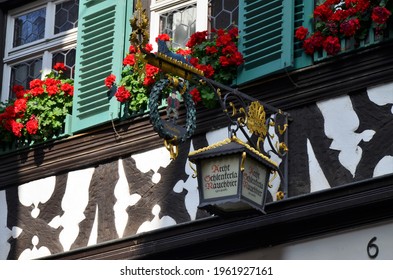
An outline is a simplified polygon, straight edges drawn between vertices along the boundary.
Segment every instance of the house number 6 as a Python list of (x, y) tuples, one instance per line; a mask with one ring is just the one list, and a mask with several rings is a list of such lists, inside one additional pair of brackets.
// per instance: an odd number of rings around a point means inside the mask
[(374, 243), (377, 239), (377, 237), (374, 237), (368, 242), (367, 247), (367, 252), (368, 256), (372, 259), (374, 259), (378, 256), (379, 252), (379, 247)]

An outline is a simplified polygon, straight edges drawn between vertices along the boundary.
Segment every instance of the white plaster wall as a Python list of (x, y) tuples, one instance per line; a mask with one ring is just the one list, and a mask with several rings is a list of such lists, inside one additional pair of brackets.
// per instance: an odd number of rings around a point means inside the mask
[(325, 121), (324, 127), (326, 136), (333, 140), (330, 149), (336, 150), (340, 151), (339, 158), (340, 163), (354, 176), (356, 171), (357, 166), (362, 156), (362, 150), (358, 145), (362, 140), (366, 142), (370, 141), (375, 133), (375, 130), (366, 130), (360, 133), (355, 132), (359, 126), (359, 119), (354, 110), (349, 96), (342, 96), (340, 97), (321, 102), (317, 102), (317, 106), (321, 111)]
[[(360, 141), (370, 141), (376, 132), (368, 128), (360, 133), (355, 132), (359, 126), (359, 119), (354, 110), (348, 95), (332, 99), (318, 102), (317, 106), (321, 111), (325, 121), (324, 128), (326, 135), (333, 140), (330, 149), (339, 151), (339, 162), (354, 175), (362, 154), (362, 150), (358, 145)], [(64, 227), (60, 234), (60, 241), (65, 251), (69, 250), (79, 233), (79, 224), (85, 217), (83, 213), (88, 202), (90, 182), (95, 168), (89, 168), (68, 173), (66, 191), (62, 203), (63, 215), (55, 217), (48, 225), (54, 228)], [(127, 181), (121, 158), (118, 162), (119, 168), (119, 180), (115, 188), (116, 203), (114, 207), (116, 230), (119, 236), (123, 237), (128, 218), (127, 207), (134, 205), (141, 199), (140, 195), (129, 192), (129, 184), (133, 183)], [(40, 204), (48, 201), (53, 193), (55, 184), (55, 177), (49, 177), (22, 185), (18, 189), (21, 204), (28, 207), (32, 206), (31, 218), (36, 219), (40, 213)], [(137, 168), (144, 173), (154, 171), (150, 181), (157, 184), (162, 179), (158, 169), (167, 167), (171, 162), (168, 151), (163, 147), (149, 151), (133, 155)], [(197, 207), (199, 203), (199, 194), (197, 188), (197, 180), (192, 176), (194, 172), (187, 161), (184, 166), (185, 172), (189, 175), (186, 181), (180, 180), (173, 186), (173, 191), (179, 193), (186, 189), (185, 205), (192, 221), (196, 218)], [(5, 259), (10, 251), (9, 237), (17, 238), (23, 230), (17, 227), (7, 228), (7, 203), (5, 197), (5, 191), (0, 191), (0, 259)], [(314, 147), (307, 140), (307, 149), (309, 157), (311, 192), (331, 188), (314, 154)], [(144, 222), (138, 229), (138, 233), (144, 232), (176, 224), (175, 220), (168, 216), (158, 217), (162, 207), (157, 204), (150, 210), (154, 216), (152, 220)], [(388, 104), (393, 104), (393, 83), (371, 88), (367, 91), (371, 101), (381, 106)], [(24, 251), (20, 258), (36, 258), (50, 253), (46, 247), (36, 247), (39, 241), (39, 236), (33, 236), (31, 243), (33, 248)], [(375, 167), (374, 176), (378, 176), (393, 173), (393, 156), (386, 156)], [(223, 140), (228, 137), (227, 127), (205, 134), (209, 145)], [(96, 244), (97, 240), (97, 213), (89, 241), (89, 245)], [(270, 191), (274, 199), (280, 182), (279, 178), (273, 181), (273, 186)], [(273, 160), (280, 163), (280, 159), (276, 155), (271, 154)], [(240, 133), (236, 136), (244, 141), (248, 140)], [(191, 140), (190, 152), (195, 150)], [(266, 142), (264, 150), (268, 149)], [(269, 133), (275, 132), (270, 128)]]
[[(354, 110), (349, 96), (342, 96), (333, 99), (317, 102), (317, 106), (321, 111), (325, 122), (324, 127), (326, 136), (333, 140), (330, 149), (340, 151), (339, 156), (340, 163), (354, 176), (358, 165), (362, 156), (363, 151), (358, 145), (362, 140), (366, 142), (370, 141), (376, 132), (370, 129), (366, 129), (360, 133), (355, 132), (359, 126), (359, 119)], [(311, 185), (311, 191), (326, 189), (330, 187), (315, 157), (312, 145), (308, 142), (308, 149)], [(392, 104), (392, 115), (393, 113), (393, 83), (390, 83), (370, 88), (367, 91), (368, 96), (371, 101), (380, 106)], [(386, 156), (376, 165), (373, 176), (374, 177), (393, 173), (393, 160), (391, 156)]]
[(119, 179), (117, 184), (115, 187), (115, 196), (117, 200), (114, 207), (115, 218), (115, 222), (116, 230), (119, 236), (119, 237), (123, 237), (124, 233), (128, 220), (129, 216), (127, 212), (127, 207), (135, 205), (142, 197), (138, 194), (130, 194), (129, 189), (128, 181), (127, 181), (123, 164), (123, 160), (119, 159)]
[[(85, 169), (71, 172), (68, 175), (66, 190), (61, 205), (64, 212), (63, 216), (58, 216), (53, 219), (49, 225), (55, 228), (63, 227), (59, 237), (61, 243), (63, 247), (64, 251), (68, 251), (79, 234), (79, 223), (85, 219), (84, 211), (88, 203), (90, 182), (94, 171), (94, 168)], [(96, 232), (92, 231), (92, 235)]]
[[(393, 113), (393, 83), (389, 83), (380, 86), (369, 88), (367, 92), (370, 100), (379, 106), (390, 105), (392, 106), (391, 109), (392, 115)], [(374, 172), (374, 177), (383, 175), (393, 173), (393, 156), (386, 156), (380, 160), (380, 161), (376, 166)]]
[(330, 186), (318, 161), (316, 158), (313, 148), (308, 138), (307, 141), (307, 150), (309, 161), (309, 165), (310, 187), (310, 192), (320, 191), (321, 190), (330, 188)]
[(19, 198), (21, 204), (27, 207), (33, 206), (31, 213), (32, 218), (37, 218), (40, 212), (39, 205), (40, 203), (44, 203), (48, 201), (52, 195), (54, 190), (56, 181), (56, 177), (52, 176), (47, 178), (46, 178), (27, 183), (19, 186), (18, 190), (18, 194)]

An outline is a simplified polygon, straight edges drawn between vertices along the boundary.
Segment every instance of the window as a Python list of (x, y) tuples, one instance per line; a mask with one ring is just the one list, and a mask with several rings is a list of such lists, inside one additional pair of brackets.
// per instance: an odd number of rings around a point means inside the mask
[(220, 0), (209, 0), (209, 12), (208, 16), (209, 22), (209, 29), (221, 29), (219, 28), (225, 29), (230, 27), (234, 25), (238, 25), (239, 4), (239, 0), (230, 1)]
[(150, 26), (151, 42), (160, 34), (165, 33), (172, 37), (172, 48), (183, 48), (192, 34), (197, 31), (210, 30), (212, 29), (227, 28), (238, 23), (239, 1), (213, 0), (186, 1), (172, 0), (155, 0), (151, 7), (151, 22)]
[(4, 72), (1, 92), (1, 102), (14, 98), (12, 87), (15, 85), (21, 85), (27, 88), (31, 80), (41, 77), (49, 72), (55, 63), (60, 62), (64, 63), (67, 68), (66, 74), (70, 77), (74, 77), (76, 43), (78, 22), (79, 0), (62, 0), (58, 1), (37, 1), (14, 10), (10, 11), (7, 17), (6, 42), (4, 57)]
[(191, 5), (179, 8), (160, 14), (160, 33), (165, 33), (169, 35), (172, 39), (172, 47), (176, 49), (177, 48), (184, 48), (191, 34), (195, 33), (196, 29), (196, 3)]

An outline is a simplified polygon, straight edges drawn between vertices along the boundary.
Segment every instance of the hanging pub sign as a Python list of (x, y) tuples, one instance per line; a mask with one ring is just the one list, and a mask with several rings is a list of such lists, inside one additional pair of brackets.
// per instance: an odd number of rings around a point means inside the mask
[(193, 152), (189, 154), (189, 160), (196, 164), (197, 169), (198, 185), (200, 197), (200, 203), (199, 207), (215, 214), (221, 214), (225, 212), (229, 212), (249, 210), (254, 208), (264, 213), (264, 209), (268, 188), (268, 182), (270, 173), (277, 169), (277, 164), (258, 151), (234, 136), (231, 138)]

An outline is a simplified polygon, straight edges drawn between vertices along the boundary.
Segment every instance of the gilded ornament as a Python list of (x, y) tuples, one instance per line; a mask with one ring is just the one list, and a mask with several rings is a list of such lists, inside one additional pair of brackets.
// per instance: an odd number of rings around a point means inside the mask
[(247, 121), (247, 127), (251, 133), (255, 134), (259, 137), (258, 142), (263, 141), (263, 140), (266, 136), (267, 132), (266, 119), (266, 114), (263, 105), (259, 103), (261, 102), (255, 101), (253, 101), (250, 105), (248, 110)]
[(148, 29), (149, 23), (149, 19), (146, 13), (146, 11), (143, 7), (141, 0), (138, 0), (135, 7), (135, 11), (133, 17), (130, 19), (130, 23), (132, 28), (132, 32), (130, 36), (130, 41), (133, 46), (138, 50), (140, 47), (144, 48), (147, 44), (149, 40), (149, 34)]
[(284, 192), (280, 191), (276, 193), (276, 197), (278, 201), (284, 199), (285, 195)]

